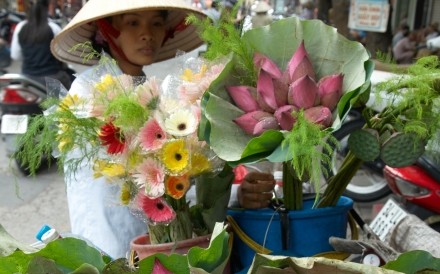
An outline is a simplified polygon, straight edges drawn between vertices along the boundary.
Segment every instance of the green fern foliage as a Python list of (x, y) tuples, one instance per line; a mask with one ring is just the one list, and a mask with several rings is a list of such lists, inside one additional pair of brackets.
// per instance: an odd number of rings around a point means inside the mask
[(296, 177), (303, 181), (309, 179), (309, 181), (314, 187), (317, 194), (319, 194), (321, 175), (327, 173), (323, 166), (330, 166), (331, 162), (331, 156), (332, 148), (337, 144), (337, 140), (332, 135), (330, 131), (322, 130), (322, 127), (305, 119), (303, 111), (297, 112), (296, 122), (290, 132), (286, 133), (282, 146), (289, 150), (290, 156), (292, 157), (291, 164), (296, 173)]
[(238, 70), (245, 72), (241, 80), (242, 84), (254, 85), (256, 83), (257, 75), (256, 69), (253, 60), (253, 50), (250, 46), (246, 44), (245, 39), (241, 39), (242, 34), (240, 28), (236, 25), (235, 20), (238, 8), (242, 4), (240, 0), (231, 11), (222, 10), (222, 15), (218, 23), (214, 24), (209, 18), (201, 19), (192, 14), (186, 18), (188, 24), (192, 24), (197, 27), (200, 37), (207, 45), (207, 49), (203, 57), (209, 60), (215, 60), (231, 54), (232, 52), (237, 59)]
[(432, 138), (440, 127), (439, 97), (440, 93), (439, 85), (440, 77), (439, 69), (440, 63), (437, 56), (430, 56), (419, 59), (415, 64), (408, 67), (408, 73), (396, 77), (378, 85), (378, 90), (396, 98), (391, 105), (372, 119), (370, 126), (382, 132), (386, 129), (389, 130), (415, 133), (420, 139), (427, 140)]

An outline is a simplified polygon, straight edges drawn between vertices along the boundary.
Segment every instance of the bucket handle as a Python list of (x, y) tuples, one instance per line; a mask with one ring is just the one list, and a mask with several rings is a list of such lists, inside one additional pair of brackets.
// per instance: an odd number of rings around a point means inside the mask
[(227, 214), (226, 218), (233, 230), (234, 234), (238, 236), (241, 240), (253, 250), (257, 253), (264, 254), (269, 254), (273, 251), (262, 246), (256, 242), (245, 233), (239, 226), (233, 218), (232, 216), (228, 215)]
[[(266, 255), (272, 253), (272, 250), (268, 249), (261, 245), (256, 242), (251, 238), (241, 229), (232, 216), (228, 215), (226, 218), (230, 225), (233, 231), (246, 245), (257, 253)], [(349, 257), (351, 254), (344, 252), (329, 251), (331, 252), (325, 252), (316, 254), (312, 257), (326, 257), (324, 258), (343, 260)], [(359, 237), (359, 232), (354, 218), (350, 212), (348, 214), (348, 223), (350, 228), (351, 234), (351, 239), (356, 241)]]

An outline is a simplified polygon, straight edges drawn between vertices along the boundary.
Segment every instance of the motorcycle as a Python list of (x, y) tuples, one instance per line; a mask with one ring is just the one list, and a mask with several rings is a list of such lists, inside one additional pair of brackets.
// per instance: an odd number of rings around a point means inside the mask
[(406, 167), (396, 168), (385, 166), (384, 171), (384, 176), (392, 192), (397, 196), (408, 211), (416, 215), (437, 231), (440, 231), (440, 152), (434, 151), (426, 151), (417, 161), (415, 164)]
[(12, 38), (13, 33), (18, 23), (26, 19), (26, 14), (21, 12), (9, 11), (5, 9), (1, 9), (0, 12), (0, 38), (7, 42), (8, 45), (10, 45)]
[[(7, 153), (9, 157), (13, 155), (21, 149), (17, 146), (17, 140), (20, 135), (25, 133), (27, 129), (29, 116), (42, 113), (40, 103), (47, 98), (46, 87), (40, 83), (20, 74), (5, 74), (0, 76), (0, 103), (1, 125), (1, 134), (2, 140), (6, 143)], [(30, 171), (22, 164), (20, 160), (15, 159), (18, 168), (24, 175), (29, 175)], [(41, 169), (47, 166), (47, 159), (43, 159), (40, 169)], [(39, 136), (35, 136), (37, 142)]]
[[(349, 197), (357, 202), (373, 202), (385, 197), (391, 193), (387, 183), (383, 176), (384, 163), (380, 160), (365, 162), (356, 173), (344, 192), (344, 195)], [(349, 150), (348, 145), (348, 138), (352, 132), (363, 127), (365, 122), (362, 112), (364, 108), (353, 108), (350, 112), (345, 121), (338, 130), (332, 133), (340, 145), (329, 144), (334, 147), (331, 166), (324, 167), (328, 174), (324, 177), (328, 178), (335, 174), (338, 170)], [(372, 88), (369, 100), (365, 105), (370, 111), (379, 112), (385, 108), (391, 101), (385, 94), (377, 93), (374, 88), (377, 84), (394, 76), (393, 73), (375, 70), (371, 77)], [(376, 98), (380, 96), (380, 101)]]

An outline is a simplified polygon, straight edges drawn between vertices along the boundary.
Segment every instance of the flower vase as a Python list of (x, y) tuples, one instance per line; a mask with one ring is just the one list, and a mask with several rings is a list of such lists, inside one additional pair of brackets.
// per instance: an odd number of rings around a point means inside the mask
[[(303, 200), (303, 210), (292, 210), (287, 212), (287, 222), (281, 213), (269, 208), (249, 210), (237, 209), (232, 209), (228, 211), (228, 215), (232, 217), (244, 233), (260, 245), (272, 251), (271, 255), (281, 255), (299, 257), (312, 256), (322, 252), (333, 251), (328, 239), (332, 236), (345, 238), (347, 233), (348, 213), (353, 205), (353, 201), (347, 197), (341, 197), (336, 206), (321, 208), (312, 208), (315, 201), (314, 197)], [(235, 238), (233, 250), (235, 254), (239, 254), (238, 263), (245, 268), (250, 266), (256, 253), (243, 241), (239, 238)], [(287, 237), (283, 237), (283, 231), (287, 231)], [(287, 226), (282, 225), (287, 223)]]
[(163, 253), (168, 255), (172, 253), (186, 254), (190, 248), (194, 246), (198, 246), (206, 249), (209, 245), (211, 235), (206, 235), (179, 241), (159, 244), (151, 244), (150, 237), (147, 233), (146, 235), (141, 235), (133, 239), (130, 244), (131, 250), (135, 251), (140, 260), (157, 253)]

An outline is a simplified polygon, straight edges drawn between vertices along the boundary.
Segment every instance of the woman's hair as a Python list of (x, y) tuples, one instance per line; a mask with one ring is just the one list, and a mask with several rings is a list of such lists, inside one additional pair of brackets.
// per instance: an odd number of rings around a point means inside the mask
[[(95, 37), (93, 37), (92, 42), (92, 46), (95, 51), (99, 53), (100, 53), (103, 51), (104, 51), (108, 54), (110, 54), (109, 44), (107, 43), (102, 35), (98, 29), (95, 34)], [(160, 10), (160, 15), (166, 20), (168, 16), (168, 11), (166, 10)], [(106, 20), (110, 23), (111, 23), (112, 17), (108, 17), (104, 19)]]
[(37, 43), (45, 41), (52, 39), (54, 35), (48, 23), (48, 12), (49, 0), (38, 0), (34, 1), (29, 1), (29, 7), (27, 17), (28, 22), (24, 25), (19, 34), (19, 39), (20, 43), (24, 43), (28, 44)]

